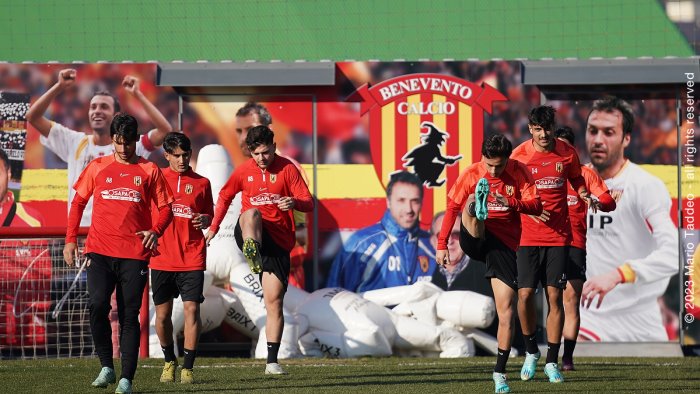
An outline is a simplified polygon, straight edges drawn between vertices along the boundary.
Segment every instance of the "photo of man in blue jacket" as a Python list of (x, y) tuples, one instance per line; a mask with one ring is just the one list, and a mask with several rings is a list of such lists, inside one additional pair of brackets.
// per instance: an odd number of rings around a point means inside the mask
[(333, 262), (326, 287), (340, 287), (355, 292), (359, 292), (390, 287), (413, 284), (418, 281), (430, 281), (436, 268), (434, 249), (430, 242), (430, 234), (418, 226), (423, 196), (423, 189), (421, 181), (415, 174), (405, 171), (401, 171), (391, 175), (387, 188), (387, 210), (379, 222), (356, 232), (346, 241)]

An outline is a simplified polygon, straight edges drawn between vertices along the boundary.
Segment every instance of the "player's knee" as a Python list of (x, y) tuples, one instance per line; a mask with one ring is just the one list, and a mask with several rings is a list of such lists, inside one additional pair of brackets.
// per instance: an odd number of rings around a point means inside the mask
[(518, 297), (520, 301), (527, 301), (533, 298), (535, 293), (535, 289), (531, 288), (521, 288), (519, 289), (518, 290)]
[(506, 307), (497, 308), (497, 313), (499, 321), (499, 326), (510, 326), (511, 323), (513, 318), (513, 310), (510, 304)]
[(106, 298), (100, 297), (91, 297), (89, 303), (89, 310), (92, 315), (101, 316), (103, 315), (106, 316), (108, 315), (111, 309), (111, 300)]
[(198, 318), (199, 316), (199, 304), (194, 302), (185, 302), (183, 306), (184, 308), (184, 313), (186, 318), (193, 319), (193, 320)]

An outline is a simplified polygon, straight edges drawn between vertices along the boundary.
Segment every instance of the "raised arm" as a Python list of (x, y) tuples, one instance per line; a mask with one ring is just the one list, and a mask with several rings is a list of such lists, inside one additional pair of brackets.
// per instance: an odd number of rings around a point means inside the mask
[(74, 84), (78, 72), (74, 69), (65, 69), (58, 72), (58, 81), (32, 105), (26, 115), (28, 122), (41, 133), (44, 137), (48, 137), (52, 126), (51, 121), (44, 116), (45, 113), (53, 100), (67, 88)]
[(127, 92), (132, 96), (136, 98), (143, 107), (152, 123), (154, 124), (155, 128), (151, 131), (148, 134), (150, 141), (154, 147), (158, 147), (162, 145), (165, 137), (168, 133), (172, 131), (172, 127), (167, 119), (163, 115), (146, 97), (140, 90), (140, 80), (133, 76), (127, 75), (122, 82), (122, 85)]

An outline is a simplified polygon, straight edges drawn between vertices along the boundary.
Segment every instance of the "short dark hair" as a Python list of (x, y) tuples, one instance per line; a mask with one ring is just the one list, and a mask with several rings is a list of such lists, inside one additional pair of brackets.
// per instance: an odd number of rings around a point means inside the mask
[(530, 112), (528, 116), (528, 121), (529, 125), (536, 126), (541, 126), (545, 130), (549, 131), (553, 131), (555, 126), (555, 116), (556, 110), (550, 106), (544, 105), (533, 108)]
[(574, 145), (575, 141), (575, 136), (572, 128), (568, 126), (561, 126), (556, 129), (556, 130), (554, 134), (556, 139), (557, 138), (562, 138), (566, 140), (572, 145)]
[(274, 133), (269, 127), (262, 125), (251, 128), (248, 133), (245, 140), (246, 144), (251, 152), (259, 146), (266, 145), (271, 145), (274, 140)]
[(421, 202), (423, 198), (423, 185), (421, 181), (417, 175), (413, 173), (404, 170), (397, 172), (391, 174), (389, 182), (386, 189), (387, 197), (391, 196), (393, 190), (393, 186), (397, 183), (403, 183), (415, 185), (419, 189)]
[(3, 162), (4, 164), (6, 169), (9, 169), (10, 167), (9, 157), (8, 156), (4, 149), (1, 149), (0, 147), (0, 162)]
[(265, 126), (269, 126), (272, 122), (272, 118), (269, 112), (265, 106), (256, 102), (251, 102), (247, 103), (236, 112), (236, 117), (242, 117), (247, 116), (252, 113), (257, 114), (261, 125)]
[(487, 138), (482, 144), (482, 150), (481, 152), (484, 157), (491, 159), (498, 157), (509, 158), (513, 150), (512, 145), (508, 138), (502, 134), (498, 133)]
[(172, 154), (178, 148), (185, 152), (191, 152), (191, 142), (189, 138), (183, 133), (179, 132), (170, 132), (165, 136), (163, 144), (163, 148), (167, 153)]
[(117, 113), (121, 111), (121, 108), (119, 100), (117, 96), (106, 90), (98, 90), (93, 93), (93, 95), (91, 99), (95, 97), (96, 96), (107, 96), (112, 98), (113, 102), (114, 112)]
[(610, 113), (616, 110), (620, 111), (623, 116), (623, 134), (631, 134), (634, 124), (634, 113), (630, 104), (623, 100), (613, 96), (610, 96), (594, 101), (592, 108), (588, 115), (587, 122), (592, 112), (597, 111)]
[(138, 123), (135, 117), (126, 113), (117, 113), (113, 118), (110, 127), (110, 135), (114, 141), (118, 137), (122, 138), (123, 142), (128, 143), (132, 143), (138, 141), (139, 136), (138, 133)]

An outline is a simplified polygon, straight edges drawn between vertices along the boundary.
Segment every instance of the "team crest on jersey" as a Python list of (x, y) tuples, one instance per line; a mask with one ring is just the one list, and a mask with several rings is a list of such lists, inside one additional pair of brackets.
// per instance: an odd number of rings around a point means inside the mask
[(421, 270), (425, 273), (427, 273), (429, 269), (429, 258), (426, 256), (420, 255), (422, 256), (418, 256), (418, 260), (420, 264)]
[(506, 194), (509, 196), (513, 196), (514, 192), (514, 187), (511, 185), (506, 185), (505, 190)]
[(432, 217), (434, 212), (446, 210), (447, 193), (458, 178), (460, 171), (480, 159), (484, 130), (484, 113), (491, 113), (494, 102), (509, 100), (485, 80), (474, 82), (448, 75), (428, 73), (403, 75), (382, 81), (372, 86), (366, 84), (357, 89), (351, 100), (360, 102), (360, 115), (369, 117), (370, 133), (370, 148), (373, 166), (381, 184), (386, 188), (394, 172), (405, 171), (414, 172), (424, 185), (423, 205), (421, 211), (421, 217)]
[(563, 163), (561, 162), (556, 162), (555, 167), (556, 171), (559, 173), (563, 172)]
[(114, 180), (110, 177), (107, 177), (106, 179), (106, 183), (107, 183), (111, 184), (113, 181)]
[(135, 176), (133, 180), (135, 186), (141, 186), (142, 182), (142, 180), (141, 176)]
[(253, 176), (248, 176), (247, 179), (248, 182), (253, 182)]
[(193, 190), (193, 185), (191, 184), (186, 184), (184, 189), (186, 194), (192, 194)]
[(277, 179), (277, 174), (270, 174), (270, 181), (271, 183), (275, 183)]

